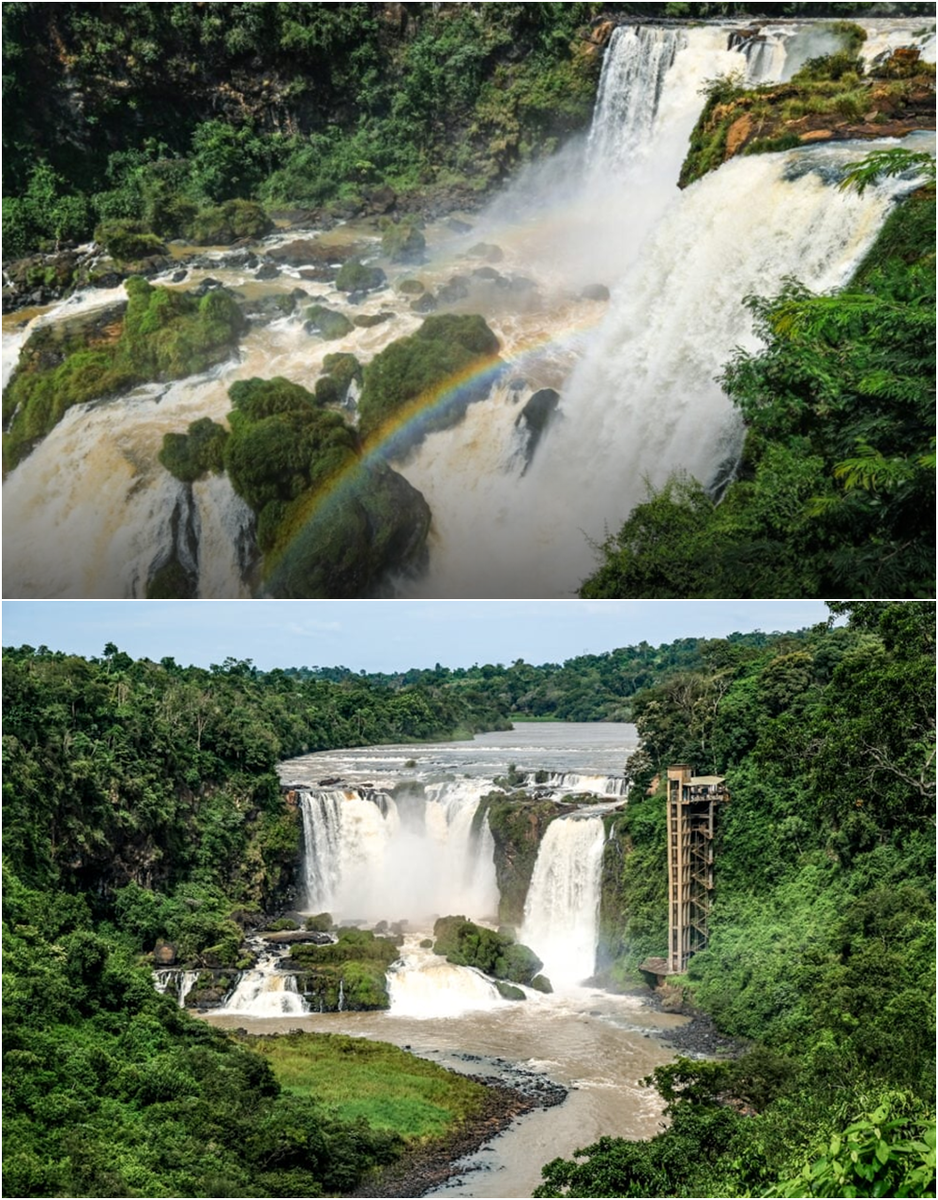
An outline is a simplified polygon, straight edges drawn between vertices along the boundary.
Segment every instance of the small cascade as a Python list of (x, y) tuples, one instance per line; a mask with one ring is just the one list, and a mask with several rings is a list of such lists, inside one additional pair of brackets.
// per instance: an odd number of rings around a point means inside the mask
[(526, 777), (526, 786), (535, 786), (555, 792), (570, 794), (592, 793), (600, 797), (624, 797), (628, 790), (628, 780), (621, 776), (606, 776), (580, 773), (558, 772), (527, 772)]
[(256, 1017), (272, 1017), (301, 1014), (309, 1011), (308, 1005), (298, 992), (295, 976), (262, 969), (255, 969), (243, 972), (234, 991), (223, 1007), (222, 1012), (237, 1012)]
[(419, 945), (416, 938), (411, 937), (404, 950), (401, 961), (390, 969), (387, 976), (390, 1001), (390, 1015), (423, 1018), (455, 1017), (469, 1011), (492, 1008), (511, 1003), (502, 1000), (494, 984), (474, 968), (453, 965)]
[(761, 28), (757, 30), (734, 30), (729, 37), (729, 47), (739, 51), (746, 60), (746, 82), (751, 85), (780, 80), (785, 72), (787, 53), (787, 40), (791, 35)]
[(579, 984), (594, 973), (600, 897), (601, 871), (605, 832), (601, 817), (571, 816), (557, 819), (549, 824), (540, 845), (526, 901), (519, 941), (531, 948), (544, 962), (543, 971), (555, 988)]
[(175, 968), (167, 968), (154, 971), (154, 987), (161, 994), (175, 994), (179, 1008), (186, 1008), (185, 1000), (199, 978), (200, 971), (182, 970)]
[(687, 43), (684, 30), (644, 26), (632, 27), (621, 26), (613, 32), (605, 57), (588, 144), (588, 157), (592, 168), (615, 173), (649, 148), (666, 76), (678, 52)]
[(179, 984), (178, 999), (179, 1007), (184, 1008), (186, 1003), (186, 999), (199, 977), (199, 971), (184, 971)]

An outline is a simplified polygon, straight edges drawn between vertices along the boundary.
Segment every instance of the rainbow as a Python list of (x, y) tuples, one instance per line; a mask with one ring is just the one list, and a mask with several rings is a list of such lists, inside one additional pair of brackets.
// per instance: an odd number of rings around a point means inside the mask
[(295, 518), (295, 531), (265, 563), (265, 575), (269, 573), (310, 521), (328, 513), (329, 509), (343, 500), (368, 467), (395, 458), (400, 458), (434, 427), (435, 419), (451, 410), (465, 407), (474, 401), (483, 399), (500, 378), (536, 359), (548, 348), (564, 348), (597, 325), (605, 314), (605, 306), (568, 326), (560, 333), (532, 339), (516, 347), (507, 359), (498, 353), (475, 360), (470, 367), (422, 393), (399, 409), (368, 436), (363, 445), (361, 455), (321, 485), (309, 498)]

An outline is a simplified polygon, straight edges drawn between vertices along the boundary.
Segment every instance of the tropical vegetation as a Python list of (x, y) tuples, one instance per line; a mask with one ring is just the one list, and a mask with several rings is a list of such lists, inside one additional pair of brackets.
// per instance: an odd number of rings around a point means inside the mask
[(597, 547), (601, 565), (579, 590), (583, 597), (745, 596), (760, 597), (818, 595), (923, 597), (934, 594), (935, 190), (933, 157), (890, 149), (858, 162), (844, 184), (863, 188), (879, 175), (918, 174), (922, 185), (895, 207), (847, 287), (830, 295), (815, 295), (793, 279), (776, 296), (747, 298), (763, 348), (754, 352), (739, 350), (724, 371), (722, 383), (746, 424), (747, 438), (734, 481), (720, 494), (685, 476), (675, 476), (634, 509), (622, 527)]
[(635, 780), (625, 812), (610, 818), (603, 881), (601, 967), (609, 979), (634, 979), (645, 956), (665, 954), (668, 942), (665, 788), (657, 782), (671, 762), (691, 762), (699, 773), (724, 775), (730, 798), (718, 817), (709, 944), (667, 986), (703, 1011), (747, 1050), (738, 1059), (717, 1064), (680, 1059), (647, 1080), (666, 1100), (670, 1126), (648, 1143), (607, 1138), (545, 1168), (544, 1196), (935, 1195), (934, 680), (935, 616), (933, 604), (870, 602), (831, 605), (850, 623), (767, 649), (712, 643), (707, 668), (675, 674), (636, 697), (634, 710), (643, 745), (631, 764)]

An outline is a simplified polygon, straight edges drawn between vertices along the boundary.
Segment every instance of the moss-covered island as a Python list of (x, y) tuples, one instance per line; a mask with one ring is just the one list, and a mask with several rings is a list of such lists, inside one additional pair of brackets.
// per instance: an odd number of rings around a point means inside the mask
[(11, 470), (49, 432), (72, 406), (92, 400), (106, 398), (148, 381), (177, 379), (203, 371), (231, 356), (246, 325), (239, 308), (222, 288), (208, 291), (201, 298), (149, 284), (144, 278), (132, 277), (126, 281), (127, 302), (117, 307), (40, 327), (30, 337), (21, 351), (16, 370), (3, 395), (4, 441), (4, 466)]

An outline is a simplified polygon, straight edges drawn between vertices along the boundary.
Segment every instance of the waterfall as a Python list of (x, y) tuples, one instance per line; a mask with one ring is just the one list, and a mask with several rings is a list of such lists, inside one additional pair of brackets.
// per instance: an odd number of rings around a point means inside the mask
[[(430, 291), (444, 285), (474, 241), (494, 242), (504, 251), (503, 283), (477, 305), (496, 333), (511, 375), (454, 428), (431, 434), (406, 462), (393, 464), (426, 498), (434, 514), (427, 575), (396, 582), (399, 595), (436, 598), (569, 597), (596, 565), (593, 549), (645, 498), (645, 479), (656, 485), (680, 469), (708, 484), (737, 455), (743, 431), (734, 410), (713, 380), (738, 345), (755, 349), (745, 295), (776, 292), (787, 275), (818, 291), (841, 285), (878, 229), (890, 199), (889, 184), (859, 197), (824, 187), (825, 164), (857, 160), (870, 144), (829, 146), (734, 160), (680, 194), (675, 186), (707, 80), (743, 69), (752, 83), (788, 78), (805, 60), (840, 44), (826, 22), (765, 25), (730, 49), (731, 25), (687, 28), (619, 27), (607, 47), (589, 140), (528, 172), (460, 238), (428, 226), (432, 257), (420, 270)], [(247, 598), (254, 565), (253, 516), (223, 477), (181, 486), (157, 461), (164, 434), (181, 432), (196, 418), (226, 422), (233, 381), (280, 374), (313, 389), (328, 352), (350, 352), (366, 363), (393, 340), (415, 331), (421, 318), (390, 292), (373, 293), (352, 307), (369, 316), (394, 303), (395, 320), (356, 329), (338, 344), (309, 337), (298, 319), (250, 327), (235, 358), (190, 379), (141, 387), (124, 396), (75, 406), (4, 481), (4, 585), (7, 598), (126, 598), (144, 596), (154, 568), (176, 554), (197, 578), (199, 597)], [(520, 400), (546, 387), (562, 397), (531, 461), (515, 453)], [(934, 37), (912, 20), (861, 19), (868, 32), (865, 57), (917, 41), (933, 61)], [(124, 295), (122, 289), (80, 294), (31, 322), (31, 329)], [(347, 901), (355, 867), (347, 863), (311, 888), (314, 905), (334, 906), (339, 878)], [(301, 282), (310, 300), (348, 304), (330, 284), (303, 280), (289, 267), (270, 290)], [(257, 285), (233, 255), (216, 255), (210, 269), (228, 286)], [(5, 368), (23, 340), (24, 329), (4, 335)], [(585, 300), (582, 289), (599, 283), (610, 289), (611, 301)], [(529, 283), (523, 304), (509, 281), (520, 274)], [(374, 228), (349, 226), (355, 238), (375, 242)], [(192, 267), (184, 287), (196, 286), (208, 268)]]
[(672, 66), (678, 51), (686, 45), (686, 34), (683, 30), (639, 26), (635, 28), (620, 26), (612, 34), (604, 61), (587, 149), (589, 162), (593, 170), (616, 173), (638, 155), (649, 150), (666, 74)]
[(288, 974), (279, 974), (268, 966), (265, 970), (263, 967), (243, 972), (234, 991), (225, 1004), (222, 1011), (243, 1013), (255, 1017), (297, 1015), (310, 1011), (303, 997), (298, 993), (295, 977)]
[(178, 1006), (185, 1009), (186, 998), (199, 978), (200, 971), (185, 971), (173, 968), (157, 970), (154, 974), (154, 982), (156, 990), (162, 994), (175, 990)]
[(582, 793), (590, 793), (603, 797), (623, 797), (627, 794), (628, 782), (624, 776), (608, 776), (570, 772), (549, 772), (545, 779), (542, 772), (527, 772), (526, 777), (526, 786), (534, 786), (556, 792), (573, 794)]
[(543, 971), (555, 988), (578, 984), (594, 973), (600, 896), (602, 859), (605, 834), (601, 817), (567, 817), (556, 819), (549, 824), (540, 845), (526, 901), (519, 941), (533, 949), (544, 962)]
[(596, 566), (592, 543), (601, 543), (646, 496), (646, 481), (660, 487), (673, 471), (683, 470), (708, 485), (742, 445), (742, 421), (716, 380), (736, 347), (758, 348), (744, 296), (777, 292), (790, 275), (821, 292), (842, 285), (877, 234), (891, 198), (888, 185), (859, 196), (832, 186), (845, 165), (865, 152), (846, 142), (838, 146), (735, 159), (679, 195), (661, 214), (614, 290), (603, 323), (582, 345), (581, 356), (563, 387), (559, 424), (547, 432), (525, 477), (497, 476), (475, 490), (471, 505), (438, 487), (438, 481), (471, 469), (471, 440), (484, 435), (474, 423), (449, 434), (445, 453), (435, 444), (432, 477), (410, 468), (408, 478), (429, 498), (438, 532), (428, 579), (409, 590), (412, 595), (487, 597), (567, 597)]
[(447, 781), (393, 797), (385, 793), (357, 789), (300, 791), (305, 840), (304, 869), (308, 911), (328, 911), (353, 920), (415, 920), (461, 912), (481, 920), (497, 911), (498, 895), (493, 859), (493, 844), (487, 821), (474, 830), (474, 819), (485, 784), (479, 781)]
[(453, 965), (417, 944), (417, 939), (410, 938), (400, 961), (387, 973), (391, 1015), (424, 1018), (452, 1017), (473, 1010), (492, 1008), (512, 1003), (502, 1000), (494, 984), (475, 968)]

